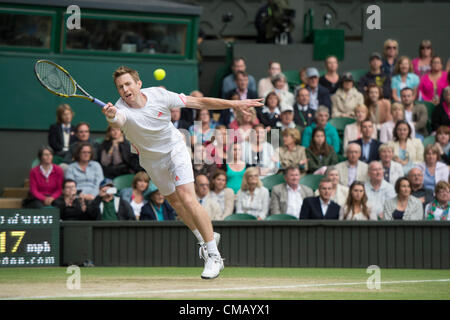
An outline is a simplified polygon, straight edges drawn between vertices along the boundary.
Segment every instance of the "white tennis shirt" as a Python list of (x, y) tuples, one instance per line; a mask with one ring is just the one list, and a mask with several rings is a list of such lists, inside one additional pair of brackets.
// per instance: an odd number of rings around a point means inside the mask
[(174, 126), (171, 121), (171, 117), (170, 108), (180, 108), (185, 106), (186, 96), (183, 94), (178, 94), (158, 87), (144, 88), (140, 90), (147, 98), (146, 105), (142, 108), (131, 108), (120, 98), (115, 105), (117, 109), (115, 120), (108, 119), (109, 122), (116, 122), (119, 118), (119, 122), (123, 122), (122, 129), (126, 137), (132, 143), (132, 151), (136, 151), (139, 155), (147, 158), (156, 159), (170, 152), (178, 143), (185, 143), (182, 134)]

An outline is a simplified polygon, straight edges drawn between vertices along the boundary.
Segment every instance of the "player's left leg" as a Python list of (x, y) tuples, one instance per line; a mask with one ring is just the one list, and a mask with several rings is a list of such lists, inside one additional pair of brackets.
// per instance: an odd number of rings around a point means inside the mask
[(217, 244), (214, 238), (214, 234), (212, 224), (208, 214), (198, 201), (195, 192), (194, 185), (191, 181), (190, 183), (178, 185), (176, 187), (176, 192), (188, 214), (191, 215), (206, 244), (206, 248), (208, 255), (205, 264), (204, 270), (201, 276), (205, 279), (209, 279), (216, 278), (224, 267), (223, 262), (217, 247)]

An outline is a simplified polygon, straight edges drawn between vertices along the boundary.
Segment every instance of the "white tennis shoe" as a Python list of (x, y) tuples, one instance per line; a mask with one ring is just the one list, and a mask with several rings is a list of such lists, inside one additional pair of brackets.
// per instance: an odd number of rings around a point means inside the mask
[(216, 255), (208, 255), (208, 257), (206, 260), (204, 269), (201, 275), (202, 280), (203, 279), (213, 279), (219, 276), (219, 274), (224, 268), (223, 260), (220, 256)]
[[(206, 261), (208, 257), (208, 254), (205, 241), (201, 243), (199, 243), (200, 247), (199, 248), (199, 257), (204, 260)], [(219, 244), (221, 236), (219, 233), (214, 232), (214, 239), (218, 248)]]

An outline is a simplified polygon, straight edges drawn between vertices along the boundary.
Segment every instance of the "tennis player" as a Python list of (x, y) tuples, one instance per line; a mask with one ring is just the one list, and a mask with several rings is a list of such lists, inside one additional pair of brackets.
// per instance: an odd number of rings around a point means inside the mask
[(152, 180), (169, 202), (183, 221), (195, 235), (201, 246), (199, 251), (206, 261), (201, 277), (206, 280), (216, 278), (224, 267), (223, 262), (217, 247), (219, 235), (213, 232), (212, 224), (208, 214), (198, 201), (195, 192), (193, 171), (190, 157), (182, 135), (172, 124), (170, 109), (182, 107), (202, 109), (227, 109), (232, 108), (245, 114), (249, 113), (248, 108), (263, 106), (260, 99), (236, 100), (226, 100), (214, 98), (188, 96), (171, 92), (159, 87), (153, 87), (142, 89), (142, 82), (137, 71), (127, 67), (121, 66), (114, 72), (113, 77), (120, 98), (115, 105), (109, 103), (103, 107), (102, 111), (105, 115), (108, 122), (115, 123), (119, 125), (132, 145), (132, 151), (139, 155), (140, 165), (145, 169)]

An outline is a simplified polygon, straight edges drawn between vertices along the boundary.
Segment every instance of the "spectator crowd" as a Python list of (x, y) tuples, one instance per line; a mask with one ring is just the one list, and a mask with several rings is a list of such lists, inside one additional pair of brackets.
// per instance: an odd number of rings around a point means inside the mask
[[(449, 168), (450, 158), (450, 74), (439, 56), (435, 55), (430, 41), (425, 40), (420, 43), (418, 57), (400, 56), (398, 41), (387, 39), (381, 53), (375, 52), (368, 56), (368, 72), (357, 80), (351, 72), (340, 72), (338, 58), (330, 55), (324, 62), (325, 70), (322, 74), (314, 67), (301, 68), (299, 72), (300, 85), (290, 86), (279, 62), (270, 61), (267, 77), (258, 80), (246, 72), (246, 60), (242, 57), (233, 58), (230, 74), (223, 79), (221, 97), (225, 99), (263, 99), (264, 107), (250, 110), (250, 114), (241, 114), (232, 109), (217, 111), (172, 108), (172, 124), (182, 132), (192, 156), (196, 195), (213, 220), (223, 220), (237, 214), (250, 214), (260, 221), (275, 215), (287, 215), (300, 219), (373, 220), (447, 220), (450, 200)], [(38, 150), (39, 164), (30, 171), (30, 195), (22, 204), (26, 208), (58, 207), (64, 220), (177, 220), (177, 214), (140, 166), (138, 157), (119, 127), (110, 124), (102, 141), (91, 139), (89, 123), (83, 122), (73, 125), (74, 113), (69, 105), (63, 104), (57, 108), (57, 123), (50, 126), (47, 145)], [(134, 178), (128, 189), (116, 190), (114, 178), (133, 173)], [(301, 182), (312, 176), (319, 178), (317, 185)], [(278, 185), (270, 182), (281, 176)], [(202, 92), (194, 91), (191, 95), (202, 96)], [(336, 124), (346, 120), (345, 128)]]

